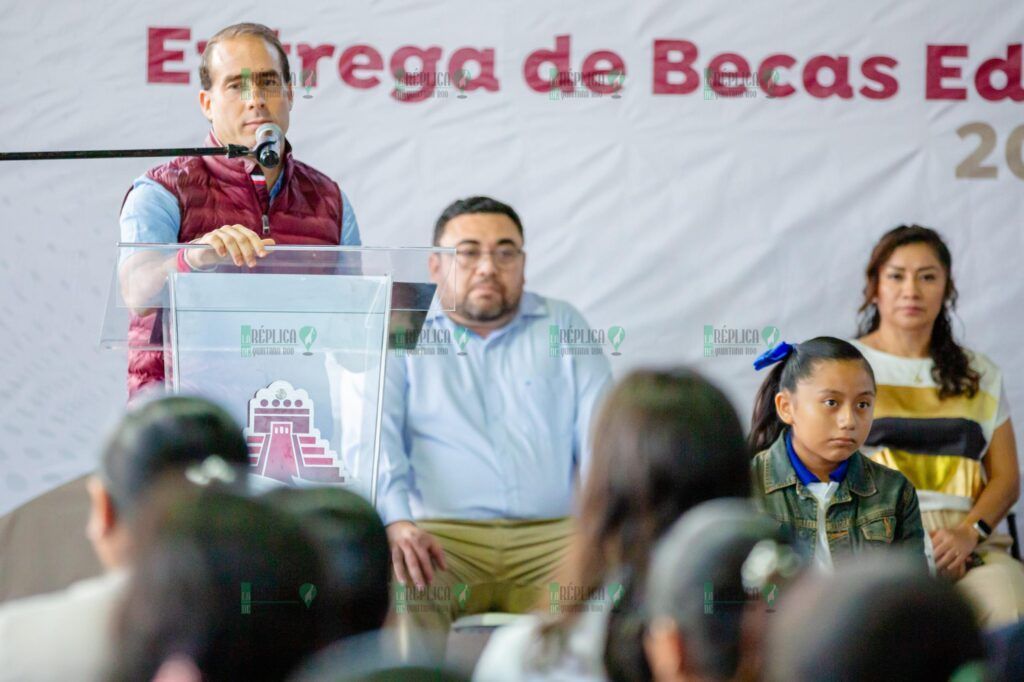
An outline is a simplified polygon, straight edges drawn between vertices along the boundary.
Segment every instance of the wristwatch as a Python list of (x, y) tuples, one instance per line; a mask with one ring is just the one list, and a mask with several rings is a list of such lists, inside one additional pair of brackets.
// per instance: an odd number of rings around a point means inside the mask
[(989, 538), (992, 533), (992, 529), (984, 520), (980, 519), (973, 524), (972, 528), (978, 533), (979, 539), (979, 544)]

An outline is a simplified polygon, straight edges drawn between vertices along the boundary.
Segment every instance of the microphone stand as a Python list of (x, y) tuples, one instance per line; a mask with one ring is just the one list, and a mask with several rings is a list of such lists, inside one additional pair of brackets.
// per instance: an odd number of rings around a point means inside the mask
[(216, 156), (223, 155), (232, 158), (247, 156), (253, 153), (249, 148), (239, 145), (230, 144), (224, 147), (174, 148), (158, 149), (108, 150), (53, 151), (43, 152), (0, 152), (0, 161), (54, 160), (61, 159), (127, 158), (136, 157)]

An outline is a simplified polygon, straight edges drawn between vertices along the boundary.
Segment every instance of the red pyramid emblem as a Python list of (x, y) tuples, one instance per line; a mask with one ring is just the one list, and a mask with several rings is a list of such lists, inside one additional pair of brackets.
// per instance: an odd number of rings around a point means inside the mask
[(248, 446), (251, 466), (254, 474), (291, 484), (301, 481), (324, 483), (344, 483), (347, 479), (343, 463), (314, 425), (314, 404), (305, 390), (294, 388), (288, 381), (278, 380), (259, 390), (249, 402), (247, 425), (244, 432)]

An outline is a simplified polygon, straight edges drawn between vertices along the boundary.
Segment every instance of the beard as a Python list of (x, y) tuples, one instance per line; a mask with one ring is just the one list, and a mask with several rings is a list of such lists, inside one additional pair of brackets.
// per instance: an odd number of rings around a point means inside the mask
[(502, 318), (517, 309), (521, 298), (521, 293), (513, 299), (507, 295), (505, 287), (497, 282), (487, 282), (497, 288), (499, 292), (498, 300), (486, 303), (474, 301), (471, 297), (472, 290), (460, 301), (456, 305), (455, 312), (464, 319), (476, 322), (490, 322)]

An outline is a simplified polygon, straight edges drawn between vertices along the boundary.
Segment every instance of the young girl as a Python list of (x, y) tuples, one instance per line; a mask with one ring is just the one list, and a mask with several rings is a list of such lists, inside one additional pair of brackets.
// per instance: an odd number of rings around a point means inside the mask
[(822, 568), (832, 569), (833, 560), (878, 547), (899, 546), (919, 557), (922, 569), (926, 566), (922, 525), (916, 492), (904, 475), (869, 460), (858, 451), (871, 429), (876, 388), (871, 366), (851, 343), (831, 337), (819, 337), (794, 346), (783, 342), (757, 359), (753, 365), (759, 370), (775, 364), (757, 394), (750, 438), (755, 455), (752, 465), (754, 495), (763, 511), (789, 529)]

